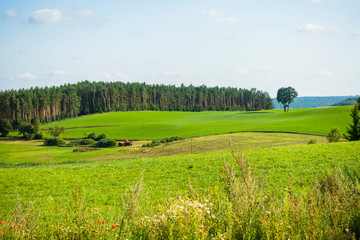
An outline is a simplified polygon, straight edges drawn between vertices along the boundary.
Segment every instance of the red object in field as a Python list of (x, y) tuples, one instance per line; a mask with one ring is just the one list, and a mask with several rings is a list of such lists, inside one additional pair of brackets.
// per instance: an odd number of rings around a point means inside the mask
[(124, 146), (124, 143), (120, 142), (118, 142), (118, 147)]

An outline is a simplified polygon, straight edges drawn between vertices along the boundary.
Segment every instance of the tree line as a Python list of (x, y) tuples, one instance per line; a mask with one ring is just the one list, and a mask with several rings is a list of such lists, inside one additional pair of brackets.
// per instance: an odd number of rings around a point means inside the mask
[(143, 83), (103, 82), (94, 82), (84, 81), (74, 84), (67, 84), (59, 86), (45, 87), (36, 87), (28, 89), (10, 90), (0, 91), (0, 119), (7, 119), (13, 124), (19, 123), (24, 121), (29, 122), (38, 119), (42, 122), (49, 122), (88, 114), (115, 111), (139, 111), (143, 110), (166, 111), (237, 111), (267, 109), (273, 109), (272, 100), (267, 92), (260, 91), (254, 88), (248, 89), (226, 87), (186, 86), (182, 84), (179, 88), (173, 85), (151, 85)]

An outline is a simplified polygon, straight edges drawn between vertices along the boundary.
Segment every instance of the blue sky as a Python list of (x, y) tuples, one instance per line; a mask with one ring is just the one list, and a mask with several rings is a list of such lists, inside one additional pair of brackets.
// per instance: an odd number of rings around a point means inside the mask
[(185, 84), (247, 88), (255, 88), (269, 92), (272, 97), (276, 96), (277, 88), (291, 86), (297, 90), (300, 96), (322, 96), (353, 95), (360, 94), (360, 0), (188, 0), (174, 1), (104, 0), (100, 1), (78, 0), (31, 0), (2, 0), (0, 6), (0, 90), (58, 85), (86, 80), (103, 81), (145, 82), (151, 84)]

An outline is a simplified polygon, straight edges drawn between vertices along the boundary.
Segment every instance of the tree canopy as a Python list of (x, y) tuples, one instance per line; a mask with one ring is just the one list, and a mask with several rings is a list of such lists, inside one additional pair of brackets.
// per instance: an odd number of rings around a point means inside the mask
[(42, 122), (49, 122), (93, 113), (97, 113), (113, 111), (139, 111), (143, 110), (166, 111), (233, 111), (267, 109), (273, 109), (272, 100), (267, 92), (260, 91), (254, 88), (250, 90), (247, 89), (226, 87), (187, 86), (182, 85), (179, 87), (172, 85), (150, 85), (143, 83), (101, 82), (92, 82), (86, 81), (75, 84), (67, 84), (60, 86), (14, 90), (0, 91), (0, 119), (9, 119), (14, 126), (23, 121), (29, 122), (36, 117)]
[(294, 103), (294, 97), (295, 99), (298, 95), (297, 91), (292, 87), (288, 86), (290, 87), (285, 88), (285, 87), (280, 88), (277, 93), (277, 98), (276, 98), (279, 103), (283, 104), (284, 108), (284, 112), (288, 111), (289, 110), (289, 106), (293, 101)]

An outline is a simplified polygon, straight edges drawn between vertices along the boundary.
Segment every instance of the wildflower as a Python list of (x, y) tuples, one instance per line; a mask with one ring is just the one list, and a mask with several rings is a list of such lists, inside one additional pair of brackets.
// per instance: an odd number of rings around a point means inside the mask
[(1, 221), (0, 224), (3, 225), (7, 223), (5, 221)]
[(14, 230), (17, 230), (17, 226), (16, 227), (15, 225)]
[(292, 202), (292, 205), (295, 206), (295, 204), (296, 203)]
[(280, 199), (283, 201), (284, 201), (284, 198)]
[(99, 223), (99, 220), (96, 220), (93, 222), (98, 223)]
[(292, 197), (291, 199), (290, 199), (292, 203), (293, 201)]
[(116, 227), (116, 225), (114, 225), (113, 224), (112, 229), (115, 229)]
[(272, 213), (269, 211), (265, 211), (265, 213), (270, 214)]
[(0, 234), (3, 234), (3, 231), (0, 231)]
[(105, 221), (102, 221), (101, 224), (104, 225), (105, 223)]
[(89, 227), (90, 232), (92, 229), (92, 227)]

